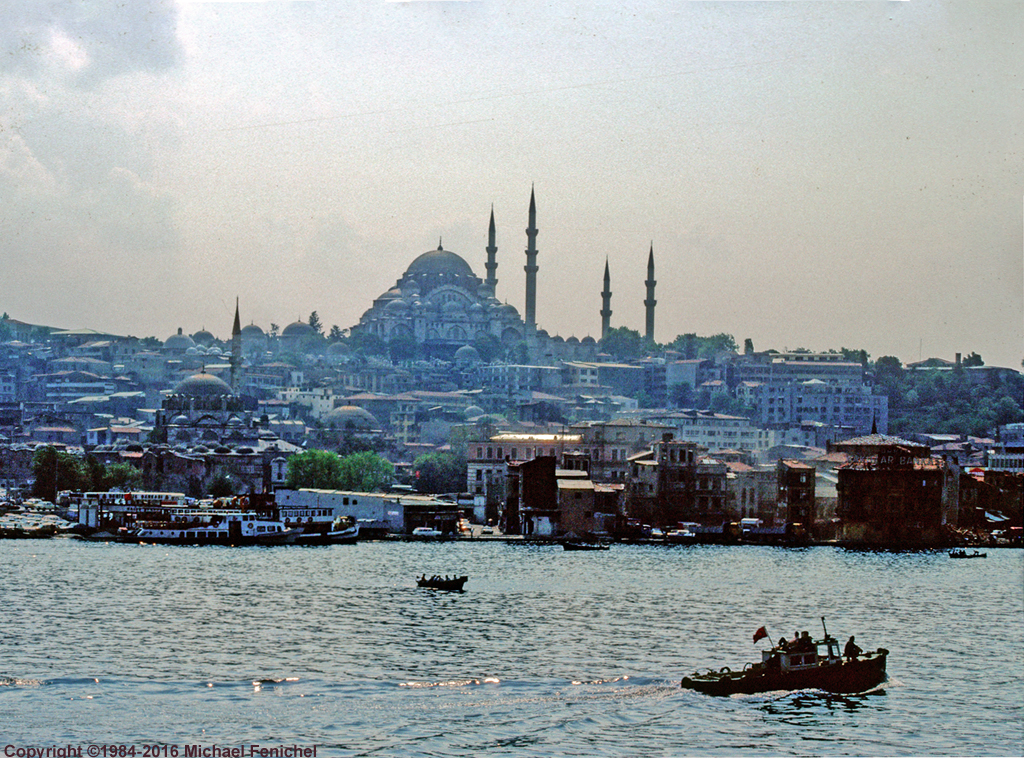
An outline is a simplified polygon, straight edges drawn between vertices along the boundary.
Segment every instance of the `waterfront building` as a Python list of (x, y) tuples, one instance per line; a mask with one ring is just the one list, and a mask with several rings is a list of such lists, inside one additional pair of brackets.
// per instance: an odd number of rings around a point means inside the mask
[(814, 467), (803, 461), (793, 460), (780, 460), (777, 465), (777, 478), (778, 488), (777, 507), (784, 523), (789, 527), (800, 525), (807, 535), (812, 533), (816, 525), (815, 505), (816, 501), (815, 495), (816, 473)]
[(727, 490), (728, 467), (724, 462), (706, 456), (707, 450), (691, 442), (674, 440), (668, 434), (663, 439), (655, 442), (649, 450), (630, 457), (630, 475), (625, 488), (625, 509), (627, 517), (651, 525), (673, 525), (680, 522), (695, 522), (707, 526), (719, 526), (732, 519)]
[(457, 534), (460, 513), (458, 504), (426, 495), (398, 493), (370, 493), (310, 488), (303, 488), (298, 490), (278, 489), (275, 494), (276, 503), (282, 508), (331, 511), (333, 517), (346, 516), (355, 519), (364, 534), (376, 532), (410, 535), (416, 527), (431, 527), (445, 534)]

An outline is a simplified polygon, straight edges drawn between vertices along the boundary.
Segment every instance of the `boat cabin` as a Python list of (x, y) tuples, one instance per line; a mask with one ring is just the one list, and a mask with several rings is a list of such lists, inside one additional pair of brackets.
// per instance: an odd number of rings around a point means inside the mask
[(811, 640), (796, 642), (791, 642), (785, 646), (778, 646), (762, 651), (762, 666), (769, 668), (777, 668), (783, 672), (803, 670), (825, 664), (836, 664), (841, 663), (842, 659), (838, 640), (829, 636), (822, 640)]

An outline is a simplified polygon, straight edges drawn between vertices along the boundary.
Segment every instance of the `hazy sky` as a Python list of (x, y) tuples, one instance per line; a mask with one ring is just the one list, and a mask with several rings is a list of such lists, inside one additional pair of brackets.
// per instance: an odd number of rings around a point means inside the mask
[(498, 232), (498, 297), (523, 310), (527, 209), (532, 184), (538, 210), (538, 324), (552, 334), (600, 337), (601, 280), (607, 257), (612, 276), (612, 325), (643, 330), (647, 250), (653, 241), (657, 283), (656, 339), (727, 332), (762, 349), (853, 347), (906, 360), (976, 351), (990, 364), (1020, 368), (1024, 341), (1024, 135), (1024, 6), (1018, 2), (683, 2), (679, 0), (411, 2), (312, 0), (306, 2), (0, 1), (0, 310), (28, 322), (164, 338), (180, 328), (228, 337), (237, 295), (243, 323), (284, 326), (317, 310), (324, 325), (351, 326), (418, 254), (444, 243), (483, 276), (488, 216), (493, 203)]

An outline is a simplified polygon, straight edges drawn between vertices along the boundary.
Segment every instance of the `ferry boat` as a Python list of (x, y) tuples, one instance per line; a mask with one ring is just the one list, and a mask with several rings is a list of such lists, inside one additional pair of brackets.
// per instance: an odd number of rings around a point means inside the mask
[(681, 680), (681, 687), (716, 696), (808, 689), (817, 689), (832, 693), (850, 694), (868, 691), (886, 680), (886, 665), (888, 650), (880, 648), (872, 652), (859, 652), (845, 658), (840, 653), (839, 641), (826, 632), (824, 638), (815, 640), (805, 636), (803, 641), (776, 646), (762, 652), (761, 663), (749, 663), (740, 671), (731, 671), (728, 667), (693, 674)]
[(269, 519), (257, 512), (229, 509), (175, 509), (174, 515), (167, 521), (138, 521), (133, 528), (122, 528), (118, 533), (118, 539), (123, 542), (193, 545), (270, 545), (291, 543), (301, 533), (301, 529), (290, 529), (280, 521)]

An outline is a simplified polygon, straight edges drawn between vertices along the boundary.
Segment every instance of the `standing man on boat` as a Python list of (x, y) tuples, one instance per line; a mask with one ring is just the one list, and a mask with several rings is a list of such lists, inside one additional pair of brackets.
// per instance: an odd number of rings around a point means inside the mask
[(844, 655), (848, 661), (856, 660), (863, 651), (855, 642), (855, 638), (852, 634), (845, 646), (844, 651)]

